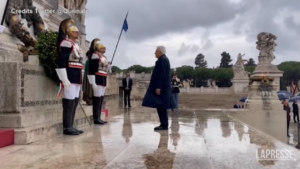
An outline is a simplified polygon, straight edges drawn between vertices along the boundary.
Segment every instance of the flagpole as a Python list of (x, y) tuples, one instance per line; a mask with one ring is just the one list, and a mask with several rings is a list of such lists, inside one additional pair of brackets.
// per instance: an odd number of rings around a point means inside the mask
[(1, 25), (3, 25), (5, 18), (6, 11), (8, 7), (9, 1), (10, 0), (7, 0), (6, 4), (2, 18), (0, 26)]
[(124, 22), (126, 21), (129, 11), (128, 11), (124, 20), (121, 30), (117, 43), (114, 51), (112, 59), (110, 64), (112, 64), (116, 51), (121, 37), (122, 35)]

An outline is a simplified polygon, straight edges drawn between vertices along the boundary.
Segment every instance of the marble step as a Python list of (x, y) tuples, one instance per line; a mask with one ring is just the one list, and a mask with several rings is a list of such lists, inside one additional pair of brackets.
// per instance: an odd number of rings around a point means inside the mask
[[(15, 133), (14, 142), (17, 145), (24, 145), (32, 143), (38, 141), (53, 137), (56, 137), (62, 134), (63, 129), (62, 124), (62, 122), (58, 122), (56, 121), (54, 122), (50, 122), (43, 124), (30, 127), (15, 129)], [(89, 124), (86, 118), (87, 117), (80, 117), (75, 120), (75, 123), (76, 127), (81, 127)], [(92, 116), (88, 116), (89, 121), (91, 122), (92, 118)]]
[[(62, 123), (61, 113), (60, 112), (59, 118), (52, 118), (52, 121), (44, 121), (44, 123), (32, 126), (21, 128), (15, 128), (14, 144), (19, 145), (24, 145), (39, 141), (45, 139), (58, 136), (61, 135), (63, 130)], [(89, 124), (85, 115), (80, 107), (77, 107), (77, 110), (75, 119), (75, 123), (76, 127), (81, 127)], [(91, 106), (83, 106), (83, 108), (90, 122), (91, 122), (92, 118), (92, 115)]]

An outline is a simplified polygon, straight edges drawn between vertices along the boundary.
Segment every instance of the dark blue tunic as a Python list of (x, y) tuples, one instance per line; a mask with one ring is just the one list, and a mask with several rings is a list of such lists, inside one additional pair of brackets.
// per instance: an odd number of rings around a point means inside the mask
[[(82, 84), (82, 72), (83, 66), (80, 61), (76, 62), (70, 62), (69, 60), (70, 55), (74, 49), (74, 44), (68, 40), (63, 40), (60, 45), (60, 49), (58, 55), (58, 68), (65, 68), (67, 73), (68, 78), (71, 84)], [(79, 64), (77, 65), (72, 65), (72, 63)], [(79, 65), (81, 66), (78, 66)]]
[(95, 81), (97, 85), (106, 87), (107, 83), (107, 72), (103, 71), (102, 72), (102, 73), (98, 70), (101, 59), (101, 57), (104, 57), (98, 54), (94, 53), (91, 58), (89, 62), (89, 75), (95, 75)]
[[(142, 106), (147, 107), (154, 108), (169, 109), (176, 108), (175, 103), (172, 97), (172, 92), (171, 85), (170, 80), (171, 82), (170, 71), (170, 64), (169, 59), (165, 56), (167, 55), (162, 55), (156, 62), (151, 78), (150, 83), (144, 98), (143, 101)], [(156, 94), (156, 89), (161, 89), (161, 94), (159, 95)]]

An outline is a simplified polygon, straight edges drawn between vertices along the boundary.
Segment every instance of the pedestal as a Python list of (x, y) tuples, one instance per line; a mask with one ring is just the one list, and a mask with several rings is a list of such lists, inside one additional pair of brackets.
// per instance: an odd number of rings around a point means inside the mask
[(262, 87), (260, 81), (254, 81), (249, 87), (249, 91), (248, 96), (249, 102), (247, 105), (248, 110), (241, 110), (229, 111), (228, 115), (241, 121), (269, 135), (281, 141), (286, 141), (287, 137), (286, 114), (287, 113), (283, 110), (283, 106), (279, 100), (277, 94), (278, 89), (279, 91), (280, 83), (280, 78), (283, 74), (279, 69), (278, 71), (268, 72), (268, 74), (261, 72), (256, 72), (251, 75), (251, 77), (262, 76), (270, 76), (274, 77), (274, 81), (268, 86)]
[(258, 72), (254, 72), (250, 77), (267, 76), (274, 77), (274, 81), (270, 83), (270, 86), (266, 87), (263, 90), (261, 87), (261, 82), (255, 81), (249, 86), (248, 99), (250, 103), (246, 106), (251, 110), (264, 110), (268, 111), (275, 110), (280, 107), (279, 111), (280, 110), (282, 110), (282, 105), (280, 100), (278, 99), (277, 92), (280, 88), (280, 77), (282, 77), (283, 73), (277, 69), (279, 71), (267, 72), (269, 73)]
[(247, 77), (237, 77), (239, 76), (235, 77), (231, 80), (232, 84), (232, 85), (231, 89), (234, 94), (243, 93), (247, 93), (248, 91), (247, 92), (249, 82), (249, 78)]

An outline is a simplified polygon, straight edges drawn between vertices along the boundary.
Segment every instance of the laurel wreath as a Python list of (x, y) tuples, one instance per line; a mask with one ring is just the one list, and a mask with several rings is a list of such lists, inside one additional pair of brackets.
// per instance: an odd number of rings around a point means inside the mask
[(58, 67), (57, 62), (57, 57), (56, 46), (58, 34), (58, 32), (47, 31), (40, 33), (40, 34), (38, 38), (38, 43), (37, 48), (38, 52), (38, 56), (40, 63), (40, 65), (44, 68), (45, 76), (49, 78), (57, 85), (61, 82), (60, 81), (55, 70)]
[(265, 77), (261, 80), (261, 84), (266, 86), (270, 85), (271, 81), (267, 78)]

